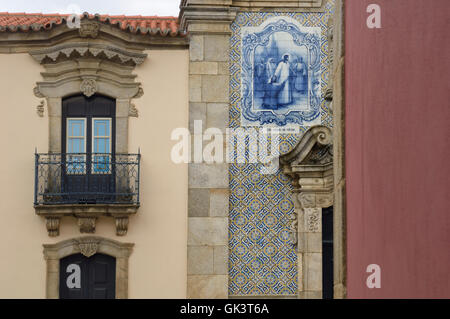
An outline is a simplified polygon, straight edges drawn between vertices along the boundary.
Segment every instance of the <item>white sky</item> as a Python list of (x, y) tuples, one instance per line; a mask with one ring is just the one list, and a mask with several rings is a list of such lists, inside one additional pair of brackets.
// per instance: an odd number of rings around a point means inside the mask
[[(0, 0), (0, 12), (15, 12), (38, 13), (82, 13), (87, 11), (92, 14), (98, 13), (102, 14), (119, 15), (139, 15), (178, 16), (180, 0), (33, 0)], [(80, 10), (82, 12), (76, 12)]]

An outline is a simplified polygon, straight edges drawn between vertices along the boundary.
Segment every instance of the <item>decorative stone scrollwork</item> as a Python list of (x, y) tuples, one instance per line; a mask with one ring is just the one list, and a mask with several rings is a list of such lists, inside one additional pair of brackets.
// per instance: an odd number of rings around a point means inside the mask
[(44, 115), (44, 100), (41, 100), (36, 110), (39, 117), (43, 117)]
[(40, 98), (44, 98), (46, 96), (44, 95), (40, 92), (40, 91), (38, 86), (36, 86), (35, 88), (34, 86), (33, 92), (36, 97)]
[(99, 28), (100, 28), (98, 24), (99, 23), (91, 22), (82, 22), (79, 29), (79, 35), (84, 38), (87, 37), (95, 38), (98, 36)]
[(130, 103), (129, 110), (129, 116), (132, 117), (138, 117), (138, 111), (135, 105), (136, 104)]
[(84, 80), (83, 80), (80, 86), (80, 91), (85, 95), (88, 97), (89, 97), (96, 93), (98, 89), (96, 81), (93, 79), (86, 79)]
[[(60, 58), (64, 58), (69, 59), (74, 54), (80, 57), (92, 57), (109, 60), (113, 60), (122, 64), (126, 63), (130, 64), (138, 65), (144, 62), (147, 54), (132, 51), (112, 45), (107, 45), (99, 43), (81, 42), (73, 42), (53, 46), (49, 48), (39, 49), (30, 51), (30, 53), (34, 59), (40, 63), (45, 63), (45, 61), (50, 61), (55, 62)], [(84, 32), (80, 27), (79, 31), (88, 33), (93, 34), (94, 30), (85, 29)]]
[(320, 232), (321, 225), (320, 224), (320, 219), (321, 221), (320, 214), (320, 210), (318, 209), (307, 209), (306, 212), (307, 210), (306, 216), (307, 214), (307, 228), (309, 232)]
[[(296, 222), (291, 221), (290, 228), (293, 243), (297, 244), (298, 222), (305, 226), (305, 230), (309, 232), (320, 232), (320, 210), (315, 208), (330, 207), (333, 203), (333, 177), (332, 134), (329, 128), (322, 126), (316, 126), (309, 129), (302, 137), (294, 149), (290, 152), (280, 157), (280, 163), (284, 173), (292, 179), (295, 216), (303, 216), (304, 220)], [(301, 211), (305, 213), (300, 214)]]
[(142, 87), (139, 87), (138, 91), (134, 97), (132, 98), (139, 98), (143, 96), (144, 92)]
[(99, 242), (99, 240), (94, 238), (81, 238), (76, 240), (81, 254), (89, 258), (90, 257), (97, 253)]

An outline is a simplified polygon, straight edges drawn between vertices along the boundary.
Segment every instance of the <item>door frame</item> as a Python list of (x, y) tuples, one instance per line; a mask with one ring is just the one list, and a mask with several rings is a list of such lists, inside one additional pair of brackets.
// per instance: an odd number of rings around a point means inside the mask
[(87, 257), (89, 257), (97, 253), (105, 254), (116, 258), (116, 284), (115, 291), (116, 299), (128, 299), (128, 261), (134, 247), (134, 243), (123, 243), (98, 236), (84, 236), (66, 240), (53, 244), (44, 244), (44, 258), (46, 261), (46, 299), (59, 299), (60, 269), (60, 259), (71, 255), (80, 253)]

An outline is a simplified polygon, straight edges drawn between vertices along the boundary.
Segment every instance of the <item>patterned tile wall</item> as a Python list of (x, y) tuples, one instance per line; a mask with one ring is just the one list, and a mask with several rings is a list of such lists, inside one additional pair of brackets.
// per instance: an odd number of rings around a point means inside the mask
[[(262, 164), (248, 163), (238, 164), (230, 164), (229, 173), (230, 190), (229, 257), (229, 296), (254, 295), (295, 295), (297, 291), (297, 259), (295, 250), (289, 238), (289, 226), (294, 207), (290, 198), (291, 184), (287, 177), (278, 170), (275, 174), (267, 175), (260, 172)], [(230, 83), (230, 94), (231, 108), (229, 114), (229, 128), (242, 128), (241, 117), (242, 106), (241, 81), (242, 77), (241, 62), (241, 51), (242, 47), (241, 28), (249, 26), (258, 26), (268, 19), (278, 16), (287, 16), (297, 20), (303, 27), (320, 27), (322, 31), (320, 48), (321, 64), (321, 124), (332, 127), (331, 113), (323, 96), (328, 83), (329, 68), (328, 57), (328, 43), (326, 33), (328, 20), (334, 9), (334, 0), (329, 0), (324, 13), (290, 13), (268, 12), (239, 12), (232, 27), (230, 58), (231, 62), (230, 67), (231, 78)], [(286, 134), (281, 137), (280, 152), (285, 153), (291, 150), (307, 127), (298, 125), (299, 134)]]

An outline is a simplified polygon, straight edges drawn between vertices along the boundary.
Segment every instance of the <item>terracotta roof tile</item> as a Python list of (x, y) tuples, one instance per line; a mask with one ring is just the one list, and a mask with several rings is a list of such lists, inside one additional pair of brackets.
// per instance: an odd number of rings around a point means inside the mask
[[(183, 36), (186, 34), (179, 29), (178, 18), (174, 17), (143, 16), (139, 15), (132, 16), (118, 15), (104, 15), (84, 13), (80, 18), (83, 19), (95, 20), (114, 25), (125, 31), (142, 34), (166, 36)], [(50, 29), (54, 26), (65, 23), (69, 14), (58, 14), (52, 13), (48, 14), (36, 13), (16, 13), (0, 12), (0, 32), (24, 32), (46, 30)]]

